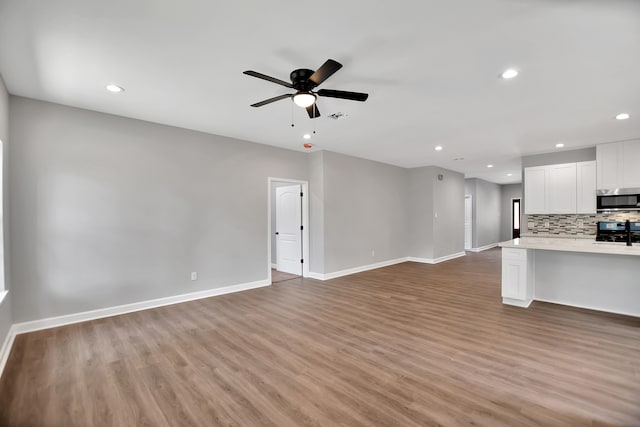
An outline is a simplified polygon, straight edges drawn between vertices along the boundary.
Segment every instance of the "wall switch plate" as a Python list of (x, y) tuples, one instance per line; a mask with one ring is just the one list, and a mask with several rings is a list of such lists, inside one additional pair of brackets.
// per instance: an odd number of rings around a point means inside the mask
[(375, 256), (375, 252), (373, 249), (371, 252), (371, 256), (374, 257)]
[(191, 280), (193, 281), (197, 280), (197, 272), (191, 272)]

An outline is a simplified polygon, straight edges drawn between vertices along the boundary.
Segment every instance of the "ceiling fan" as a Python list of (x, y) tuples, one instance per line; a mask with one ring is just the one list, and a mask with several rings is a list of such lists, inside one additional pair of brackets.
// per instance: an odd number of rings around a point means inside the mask
[(296, 90), (296, 93), (290, 94), (285, 94), (261, 101), (251, 105), (253, 107), (260, 107), (273, 102), (288, 98), (291, 98), (296, 105), (306, 109), (310, 118), (315, 118), (320, 117), (320, 113), (317, 107), (316, 102), (318, 96), (337, 98), (364, 102), (368, 98), (368, 94), (364, 93), (325, 89), (321, 89), (316, 92), (313, 90), (340, 69), (343, 65), (334, 60), (328, 59), (320, 68), (315, 71), (308, 69), (297, 69), (291, 72), (290, 77), (291, 83), (250, 70), (244, 71), (244, 74), (266, 80)]

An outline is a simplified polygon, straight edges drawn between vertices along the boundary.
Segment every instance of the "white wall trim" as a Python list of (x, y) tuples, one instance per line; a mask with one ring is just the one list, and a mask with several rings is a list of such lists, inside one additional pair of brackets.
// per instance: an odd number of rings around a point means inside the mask
[(272, 269), (277, 269), (277, 265), (276, 263), (272, 263), (271, 266)]
[[(4, 291), (0, 291), (0, 304), (2, 304), (2, 303), (8, 294), (8, 290), (2, 290)], [(0, 284), (1, 286), (1, 282)]]
[(532, 302), (533, 300), (534, 299), (523, 300), (508, 298), (503, 297), (502, 300), (503, 304), (515, 306), (523, 308), (528, 308)]
[(579, 304), (574, 303), (570, 301), (564, 301), (538, 298), (534, 296), (533, 300), (551, 304), (568, 306), (577, 308), (590, 310), (623, 315), (630, 316), (638, 318), (639, 316), (638, 312), (632, 312), (617, 310), (613, 310), (609, 308), (604, 308), (596, 306), (591, 305)]
[(456, 253), (437, 258), (433, 259), (410, 257), (409, 256), (408, 261), (422, 263), (431, 264), (435, 264), (453, 259), (461, 257), (466, 255), (466, 253), (464, 252), (458, 252), (460, 253)]
[(15, 325), (12, 325), (9, 330), (6, 337), (0, 350), (0, 377), (1, 377), (5, 367), (8, 360), (9, 355), (15, 339), (16, 334), (15, 329)]
[(269, 280), (262, 280), (253, 282), (217, 288), (185, 294), (161, 298), (83, 312), (13, 324), (14, 333), (18, 334), (87, 321), (133, 312), (174, 304), (231, 293), (267, 286), (271, 284)]
[(310, 272), (308, 277), (313, 278), (319, 280), (328, 280), (357, 273), (375, 269), (397, 264), (402, 263), (408, 261), (408, 257), (384, 261), (377, 263), (356, 267), (352, 268), (324, 274), (320, 273)]
[(479, 252), (493, 248), (498, 246), (499, 243), (496, 242), (491, 244), (476, 248), (473, 248), (469, 249), (469, 251), (474, 252)]

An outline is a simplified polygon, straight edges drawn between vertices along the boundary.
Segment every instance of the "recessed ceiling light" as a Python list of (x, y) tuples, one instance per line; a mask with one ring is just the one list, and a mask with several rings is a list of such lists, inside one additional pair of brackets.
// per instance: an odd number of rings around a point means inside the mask
[(488, 168), (493, 168), (493, 165), (492, 164), (488, 164), (487, 167)]
[(309, 134), (305, 134), (304, 133), (303, 138), (307, 140), (311, 139), (311, 135)]
[(558, 148), (562, 148), (566, 145), (563, 143), (558, 143), (554, 145), (556, 146), (554, 147)]
[(437, 146), (433, 149), (435, 149), (435, 151), (439, 151), (443, 150), (443, 147), (441, 146)]
[(514, 78), (518, 75), (518, 71), (514, 69), (506, 69), (501, 75), (502, 78), (505, 79), (510, 79)]
[(508, 173), (507, 176), (511, 177), (513, 174), (512, 173)]
[(119, 93), (124, 91), (124, 88), (114, 84), (110, 84), (106, 85), (106, 90), (113, 93)]
[(615, 116), (617, 117), (614, 117), (618, 120), (625, 120), (630, 118), (630, 115), (627, 113), (621, 113)]

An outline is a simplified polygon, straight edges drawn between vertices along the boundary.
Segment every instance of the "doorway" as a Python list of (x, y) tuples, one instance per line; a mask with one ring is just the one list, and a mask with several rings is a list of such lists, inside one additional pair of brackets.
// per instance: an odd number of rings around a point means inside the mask
[(512, 219), (512, 239), (519, 238), (520, 236), (521, 213), (520, 212), (520, 199), (512, 199), (511, 215)]
[(472, 231), (473, 225), (472, 221), (473, 217), (472, 204), (472, 195), (465, 195), (465, 237), (464, 250), (471, 250), (472, 246)]
[(309, 250), (308, 215), (308, 183), (304, 181), (276, 178), (268, 178), (269, 195), (268, 200), (268, 228), (269, 238), (268, 251), (269, 279), (271, 283), (279, 282), (308, 275), (308, 254)]

